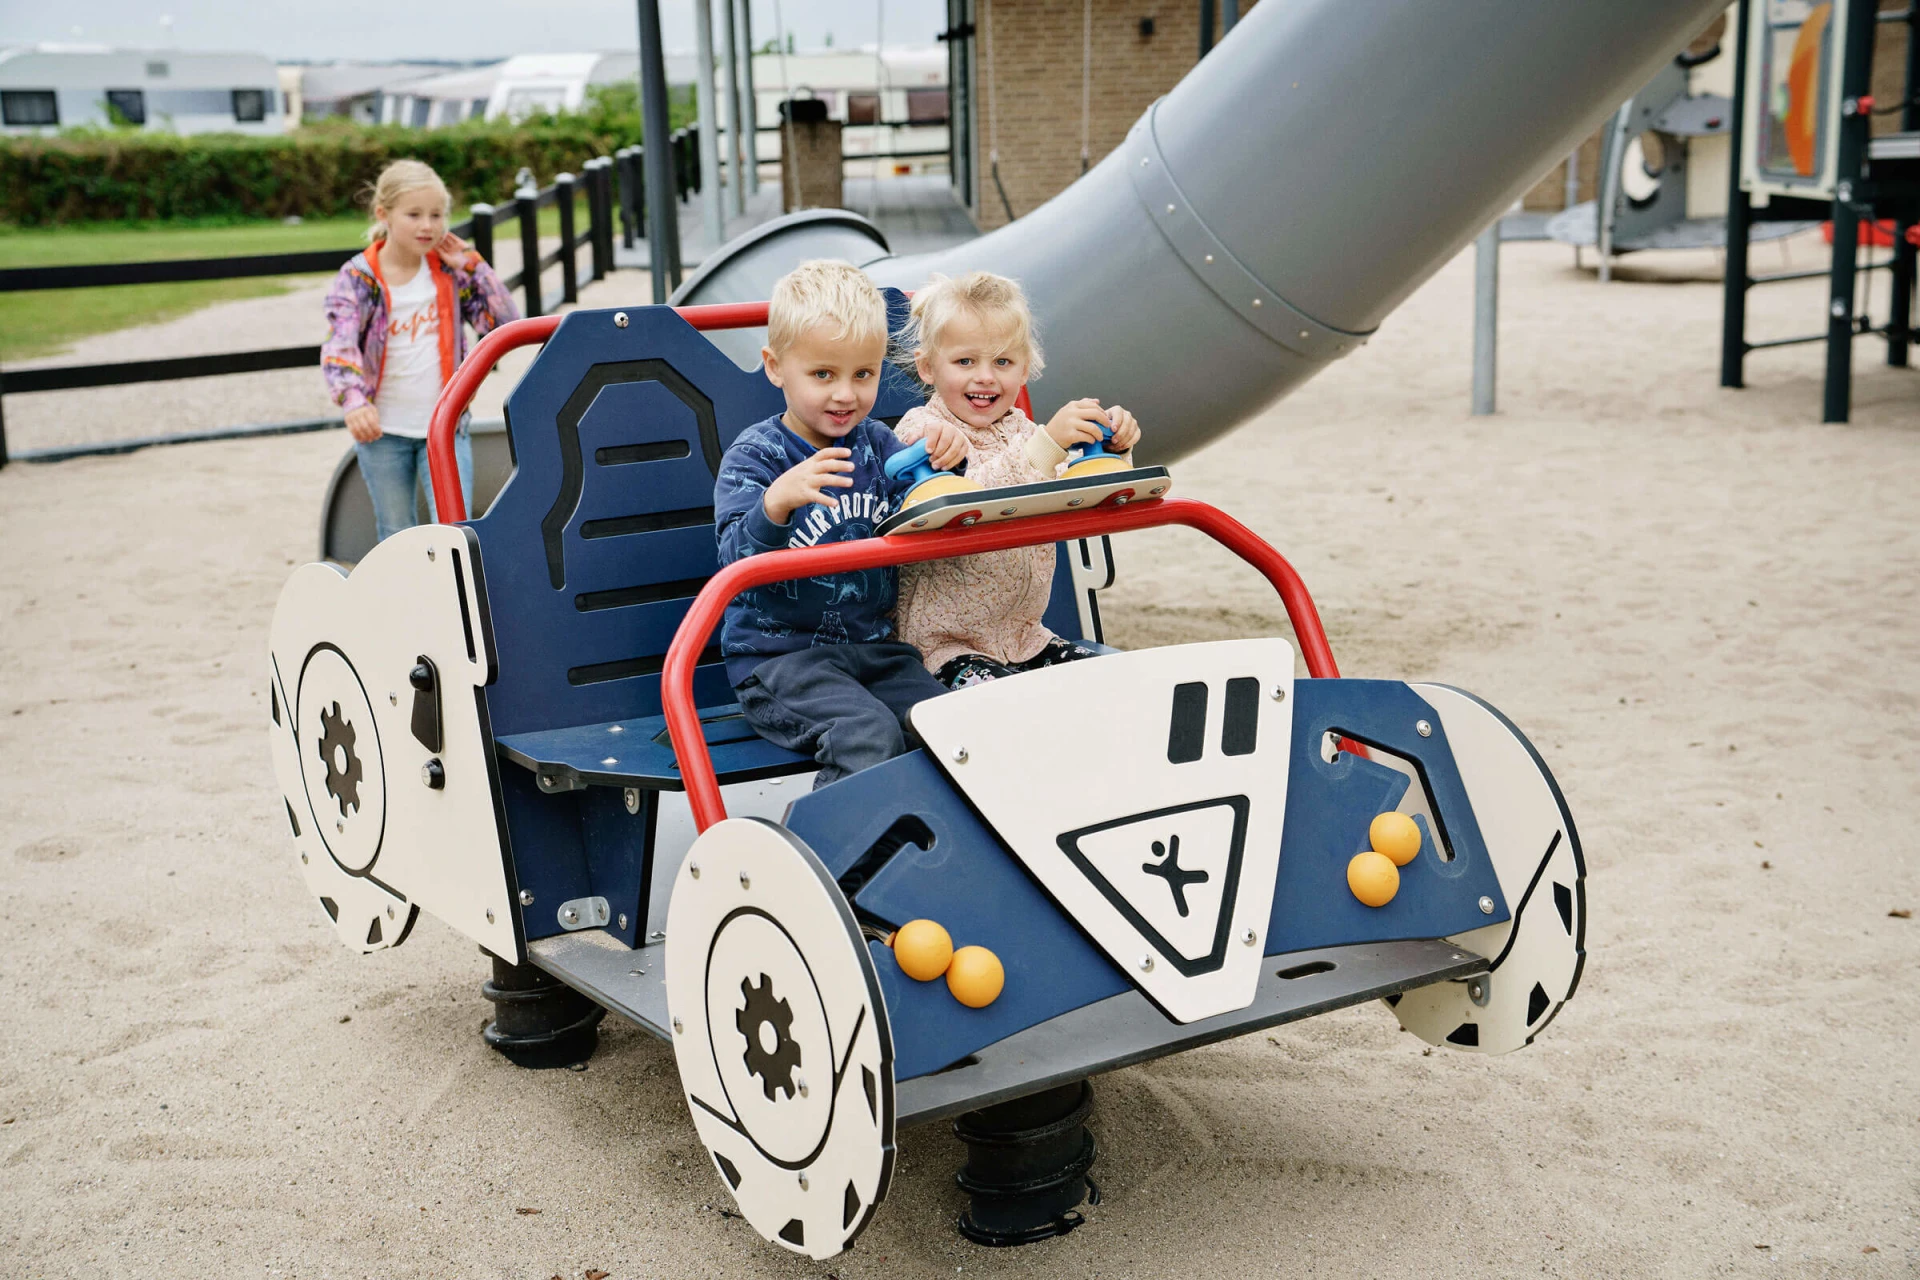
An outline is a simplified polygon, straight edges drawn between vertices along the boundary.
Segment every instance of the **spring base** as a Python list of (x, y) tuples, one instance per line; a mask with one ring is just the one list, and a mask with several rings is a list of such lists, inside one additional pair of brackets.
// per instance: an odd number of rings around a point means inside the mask
[(1076, 1208), (1085, 1198), (1098, 1203), (1098, 1190), (1086, 1175), (1096, 1157), (1096, 1144), (1084, 1125), (1093, 1101), (1090, 1082), (1080, 1081), (965, 1114), (953, 1122), (953, 1133), (968, 1146), (968, 1159), (955, 1181), (970, 1197), (969, 1209), (958, 1218), (958, 1230), (970, 1240), (991, 1247), (1008, 1247), (1036, 1242), (1068, 1233), (1084, 1222)]
[(570, 1066), (587, 1061), (597, 1046), (597, 1027), (606, 1009), (533, 965), (515, 965), (493, 956), (493, 977), (482, 984), (482, 995), (495, 1005), (495, 1019), (482, 1030), (485, 1042), (521, 1068), (540, 1069)]

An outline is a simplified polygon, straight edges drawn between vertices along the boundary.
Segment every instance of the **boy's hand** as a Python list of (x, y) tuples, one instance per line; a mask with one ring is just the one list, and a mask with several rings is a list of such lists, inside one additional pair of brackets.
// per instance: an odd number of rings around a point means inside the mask
[(850, 449), (842, 447), (828, 447), (783, 473), (765, 490), (762, 507), (775, 524), (786, 525), (795, 511), (810, 503), (833, 507), (838, 501), (834, 490), (852, 487), (853, 480), (845, 474), (855, 470)]
[(379, 438), (383, 434), (379, 424), (378, 410), (374, 404), (366, 403), (345, 414), (345, 423), (352, 439), (359, 443), (369, 443)]
[(1042, 428), (1063, 449), (1070, 449), (1080, 444), (1103, 440), (1102, 425), (1113, 426), (1108, 413), (1102, 409), (1097, 398), (1082, 398), (1065, 404)]
[(436, 247), (436, 251), (446, 265), (451, 268), (457, 268), (463, 266), (470, 247), (466, 242), (449, 231)]
[(923, 438), (931, 463), (936, 470), (950, 471), (968, 456), (969, 443), (965, 433), (950, 423), (938, 420), (928, 430)]
[(1118, 405), (1107, 409), (1108, 419), (1114, 430), (1114, 436), (1108, 447), (1116, 453), (1124, 453), (1133, 449), (1140, 438), (1141, 430), (1137, 421), (1131, 413)]

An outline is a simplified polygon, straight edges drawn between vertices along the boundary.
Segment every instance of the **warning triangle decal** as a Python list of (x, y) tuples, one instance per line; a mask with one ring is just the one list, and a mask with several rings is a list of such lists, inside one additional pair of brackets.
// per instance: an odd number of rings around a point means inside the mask
[(1239, 885), (1249, 805), (1246, 796), (1232, 796), (1153, 810), (1062, 834), (1057, 840), (1062, 851), (1158, 955), (1188, 976), (1215, 971), (1223, 964)]

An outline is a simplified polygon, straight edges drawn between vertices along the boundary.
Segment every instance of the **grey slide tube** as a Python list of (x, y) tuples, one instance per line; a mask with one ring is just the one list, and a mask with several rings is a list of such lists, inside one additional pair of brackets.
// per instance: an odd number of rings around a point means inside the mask
[[(990, 269), (1020, 279), (1032, 299), (1047, 351), (1048, 373), (1031, 388), (1039, 416), (1082, 394), (1129, 406), (1149, 428), (1151, 461), (1172, 461), (1238, 425), (1359, 343), (1400, 303), (1526, 190), (1724, 6), (1724, 0), (1278, 0), (1254, 7), (1172, 92), (1149, 109), (1118, 148), (1055, 199), (1012, 224), (953, 249), (906, 258), (862, 253), (843, 222), (819, 245), (814, 223), (754, 237), (751, 253), (721, 252), (675, 298), (676, 303), (766, 296), (778, 275), (810, 256), (848, 256), (881, 284), (914, 290), (934, 274)], [(741, 334), (736, 358), (749, 364), (760, 339)]]

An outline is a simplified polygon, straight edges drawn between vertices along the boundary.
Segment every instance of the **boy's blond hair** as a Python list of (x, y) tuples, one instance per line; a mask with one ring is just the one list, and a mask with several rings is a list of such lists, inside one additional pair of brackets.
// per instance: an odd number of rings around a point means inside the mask
[(848, 262), (832, 260), (813, 260), (802, 263), (775, 283), (769, 303), (767, 345), (778, 357), (810, 330), (824, 325), (831, 330), (834, 342), (886, 342), (888, 327), (885, 300), (866, 274)]
[(951, 323), (963, 315), (980, 321), (997, 339), (994, 355), (1023, 354), (1027, 357), (1029, 382), (1039, 377), (1045, 363), (1027, 298), (1016, 280), (984, 271), (972, 271), (954, 279), (937, 273), (913, 298), (909, 322), (899, 338), (910, 365), (918, 357), (936, 358)]
[(384, 238), (388, 231), (387, 224), (378, 217), (380, 209), (391, 211), (403, 197), (415, 191), (425, 189), (436, 190), (451, 213), (450, 195), (442, 180), (430, 166), (417, 160), (405, 159), (392, 162), (384, 167), (368, 191), (366, 197), (372, 220), (365, 233), (366, 239), (372, 241)]

